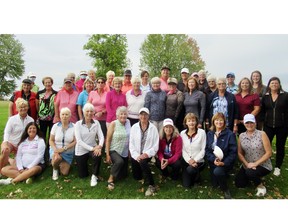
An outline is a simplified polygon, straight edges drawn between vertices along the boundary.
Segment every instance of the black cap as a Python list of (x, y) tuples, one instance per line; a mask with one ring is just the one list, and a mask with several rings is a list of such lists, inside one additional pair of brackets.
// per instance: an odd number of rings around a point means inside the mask
[(129, 70), (125, 70), (124, 75), (125, 77), (125, 75), (132, 76), (132, 74), (131, 70), (127, 69)]
[(21, 82), (27, 84), (32, 84), (32, 81), (29, 79), (25, 79)]
[(170, 72), (170, 68), (168, 66), (164, 65), (163, 67), (162, 65), (161, 71), (164, 69), (168, 69)]

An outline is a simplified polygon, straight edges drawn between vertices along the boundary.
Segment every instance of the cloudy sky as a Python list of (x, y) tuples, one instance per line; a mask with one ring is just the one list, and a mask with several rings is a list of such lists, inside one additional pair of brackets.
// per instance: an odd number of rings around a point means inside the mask
[[(245, 76), (249, 77), (252, 71), (257, 70), (262, 71), (264, 84), (268, 81), (271, 76), (277, 76), (281, 79), (284, 89), (288, 91), (288, 79), (285, 75), (288, 71), (288, 63), (287, 59), (288, 53), (288, 35), (284, 34), (190, 34), (197, 42), (200, 48), (200, 53), (203, 59), (206, 63), (206, 70), (211, 74), (218, 76), (225, 76), (227, 72), (233, 71), (236, 75), (236, 81)], [(83, 49), (83, 45), (87, 43), (89, 36), (84, 34), (17, 34), (16, 37), (23, 45), (25, 49), (25, 53), (24, 57), (25, 63), (25, 73), (23, 79), (31, 71), (37, 74), (36, 83), (41, 86), (41, 77), (49, 75), (55, 78), (55, 86), (56, 90), (62, 83), (62, 80), (68, 72), (78, 73), (82, 70), (88, 70), (92, 68), (92, 60)], [(129, 54), (128, 55), (132, 63), (133, 76), (139, 73), (140, 56), (139, 49), (146, 36), (145, 34), (127, 34)]]

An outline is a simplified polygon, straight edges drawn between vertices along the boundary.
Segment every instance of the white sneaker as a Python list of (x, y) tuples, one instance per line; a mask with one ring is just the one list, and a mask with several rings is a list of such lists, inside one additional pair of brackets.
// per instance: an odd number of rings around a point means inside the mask
[(273, 175), (278, 176), (281, 174), (281, 170), (279, 168), (275, 167), (273, 174)]
[(259, 186), (261, 187), (257, 187), (257, 191), (256, 196), (261, 197), (261, 196), (265, 196), (266, 192), (267, 192), (265, 186)]
[(150, 196), (154, 194), (156, 190), (156, 188), (154, 186), (150, 185), (149, 184), (147, 191), (145, 192), (145, 196)]
[(26, 184), (32, 184), (33, 182), (32, 178), (31, 177), (27, 179), (26, 180)]
[(90, 186), (93, 187), (97, 185), (97, 182), (98, 178), (93, 174), (91, 177)]
[(0, 179), (0, 185), (8, 185), (12, 183), (12, 178), (9, 178), (5, 179)]
[(58, 170), (56, 169), (57, 170), (53, 169), (52, 179), (55, 181), (58, 180), (59, 176)]

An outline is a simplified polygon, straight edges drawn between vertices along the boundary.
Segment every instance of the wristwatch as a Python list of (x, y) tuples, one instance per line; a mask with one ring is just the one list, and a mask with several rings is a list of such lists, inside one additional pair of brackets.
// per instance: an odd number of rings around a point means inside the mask
[(67, 146), (65, 146), (63, 147), (65, 151), (67, 150)]

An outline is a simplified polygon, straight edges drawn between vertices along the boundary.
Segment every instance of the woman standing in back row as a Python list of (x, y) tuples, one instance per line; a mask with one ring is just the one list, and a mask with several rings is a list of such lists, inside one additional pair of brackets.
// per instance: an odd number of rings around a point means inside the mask
[(264, 117), (264, 130), (268, 136), (271, 144), (275, 135), (276, 137), (276, 162), (274, 172), (275, 177), (280, 175), (280, 169), (282, 165), (284, 159), (285, 153), (285, 145), (288, 134), (288, 93), (283, 91), (279, 77), (272, 77), (269, 81), (267, 87), (267, 93), (263, 96), (262, 103), (262, 110)]

